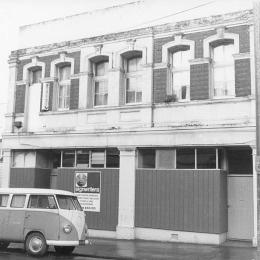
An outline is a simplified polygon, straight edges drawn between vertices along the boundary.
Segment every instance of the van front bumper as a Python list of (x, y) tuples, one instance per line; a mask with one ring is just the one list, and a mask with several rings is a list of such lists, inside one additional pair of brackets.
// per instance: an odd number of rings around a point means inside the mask
[(72, 241), (68, 241), (52, 240), (46, 240), (47, 245), (52, 246), (74, 246), (85, 245), (90, 244), (90, 241), (88, 240), (82, 240)]

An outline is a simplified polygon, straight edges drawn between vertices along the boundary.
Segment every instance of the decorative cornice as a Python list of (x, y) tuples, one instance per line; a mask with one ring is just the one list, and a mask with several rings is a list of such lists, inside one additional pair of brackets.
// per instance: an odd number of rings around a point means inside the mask
[(236, 23), (239, 21), (242, 23), (247, 23), (251, 22), (253, 15), (252, 10), (246, 10), (220, 15), (216, 15), (207, 17), (203, 17), (196, 19), (187, 20), (178, 22), (159, 25), (144, 28), (121, 32), (108, 34), (87, 38), (77, 40), (65, 41), (57, 43), (16, 50), (17, 51), (12, 51), (11, 56), (22, 56), (39, 54), (45, 52), (53, 50), (57, 50), (67, 48), (74, 48), (87, 45), (94, 44), (103, 44), (104, 42), (121, 41), (127, 39), (125, 38), (135, 39), (142, 36), (161, 35), (167, 33), (175, 34), (189, 29), (190, 30), (197, 28), (202, 29), (206, 27), (211, 27), (213, 30), (218, 25)]

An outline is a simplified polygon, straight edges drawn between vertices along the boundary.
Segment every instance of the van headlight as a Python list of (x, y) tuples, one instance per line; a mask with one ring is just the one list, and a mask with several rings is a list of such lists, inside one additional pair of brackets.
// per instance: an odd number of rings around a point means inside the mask
[(72, 230), (72, 229), (71, 225), (68, 224), (64, 226), (63, 229), (64, 233), (68, 233), (67, 234), (71, 232)]

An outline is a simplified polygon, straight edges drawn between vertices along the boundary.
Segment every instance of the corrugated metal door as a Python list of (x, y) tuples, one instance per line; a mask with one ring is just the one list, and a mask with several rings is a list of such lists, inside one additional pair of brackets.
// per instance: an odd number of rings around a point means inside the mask
[(228, 176), (228, 238), (230, 239), (247, 240), (251, 240), (253, 236), (253, 180), (252, 175), (234, 176)]

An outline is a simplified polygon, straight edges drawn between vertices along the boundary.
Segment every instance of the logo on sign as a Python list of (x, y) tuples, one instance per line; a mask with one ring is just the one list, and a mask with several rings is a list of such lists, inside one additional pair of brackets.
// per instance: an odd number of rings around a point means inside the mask
[(76, 173), (76, 177), (75, 175), (76, 181), (76, 187), (87, 187), (88, 183), (88, 173), (80, 172), (81, 173)]

